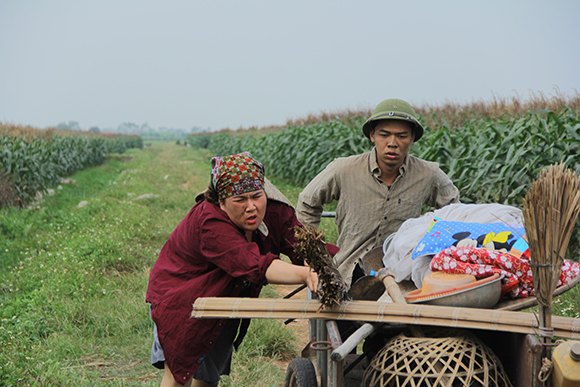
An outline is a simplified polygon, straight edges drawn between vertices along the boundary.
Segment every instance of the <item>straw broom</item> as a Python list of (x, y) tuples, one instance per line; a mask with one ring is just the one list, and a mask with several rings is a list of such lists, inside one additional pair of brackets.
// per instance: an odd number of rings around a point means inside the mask
[(301, 227), (295, 226), (295, 236), (299, 243), (294, 246), (294, 250), (298, 257), (303, 259), (317, 274), (319, 279), (319, 295), (321, 304), (320, 310), (329, 307), (339, 305), (347, 299), (347, 290), (346, 285), (327, 250), (323, 232), (310, 227)]
[[(551, 166), (541, 171), (538, 179), (532, 183), (531, 187), (523, 200), (523, 212), (526, 233), (530, 249), (531, 266), (535, 291), (539, 306), (539, 320), (540, 335), (545, 344), (549, 344), (553, 335), (551, 326), (552, 306), (552, 295), (557, 285), (563, 260), (580, 208), (580, 177), (576, 173), (564, 168), (563, 164)], [(548, 359), (551, 351), (546, 351)]]

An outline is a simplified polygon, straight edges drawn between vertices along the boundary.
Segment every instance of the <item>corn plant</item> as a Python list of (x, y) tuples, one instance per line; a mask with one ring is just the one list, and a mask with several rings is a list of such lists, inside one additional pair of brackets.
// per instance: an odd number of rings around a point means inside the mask
[[(256, 137), (235, 135), (224, 132), (212, 136), (209, 147), (215, 155), (225, 155), (248, 151), (265, 165), (269, 173), (297, 185), (304, 185), (324, 168), (329, 162), (338, 157), (343, 157), (361, 153), (370, 149), (370, 142), (362, 134), (356, 126), (348, 126), (343, 121), (335, 120), (336, 121), (312, 124), (302, 127), (288, 127), (283, 131)], [(362, 118), (356, 121), (362, 125)]]
[[(560, 161), (576, 171), (580, 171), (578, 156), (580, 149), (580, 117), (570, 109), (564, 109), (559, 115), (547, 110), (531, 113), (521, 118), (503, 117), (472, 120), (462, 126), (452, 128), (444, 124), (437, 128), (426, 128), (423, 138), (412, 146), (411, 153), (425, 160), (438, 162), (458, 188), (463, 202), (496, 203), (519, 205), (526, 189), (536, 177), (540, 169)], [(331, 161), (338, 157), (343, 157), (361, 153), (370, 149), (372, 144), (364, 136), (360, 128), (364, 120), (358, 117), (350, 127), (344, 120), (318, 123), (299, 127), (291, 126), (280, 132), (260, 136), (250, 135), (246, 136), (224, 132), (212, 136), (209, 147), (217, 156), (248, 151), (266, 166), (268, 173), (297, 185), (305, 185)]]
[(438, 163), (459, 189), (462, 202), (485, 203), (492, 202), (515, 205), (520, 205), (526, 190), (542, 168), (555, 163), (562, 162), (571, 169), (580, 172), (580, 164), (577, 156), (580, 151), (580, 118), (570, 110), (557, 115), (549, 111), (540, 111), (519, 119), (505, 118), (501, 120), (488, 119), (473, 121), (464, 126), (451, 129), (445, 125), (435, 130), (427, 130), (424, 137), (413, 146), (413, 151), (418, 157)]
[(142, 148), (142, 139), (135, 137), (101, 137), (97, 136), (71, 135), (63, 137), (56, 135), (47, 140), (35, 137), (30, 140), (25, 137), (11, 136), (0, 136), (0, 169), (4, 177), (3, 184), (10, 182), (12, 191), (21, 205), (28, 203), (33, 199), (37, 192), (43, 192), (48, 188), (55, 185), (60, 177), (68, 176), (84, 168), (101, 164), (108, 153), (122, 153), (129, 148)]

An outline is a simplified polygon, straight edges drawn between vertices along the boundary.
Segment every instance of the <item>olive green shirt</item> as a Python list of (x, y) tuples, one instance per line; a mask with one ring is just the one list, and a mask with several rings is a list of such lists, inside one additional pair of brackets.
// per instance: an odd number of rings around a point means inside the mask
[(381, 172), (377, 163), (376, 148), (369, 152), (349, 157), (335, 159), (305, 187), (299, 196), (297, 207), (297, 217), (302, 224), (318, 228), (324, 204), (338, 200), (335, 220), (339, 235), (337, 244), (341, 250), (335, 255), (335, 261), (344, 280), (350, 285), (353, 271), (356, 264), (368, 251), (375, 247), (381, 246), (386, 238), (397, 231), (401, 224), (407, 219), (420, 216), (424, 205), (440, 208), (451, 203), (459, 202), (458, 190), (437, 163), (425, 161), (411, 155), (407, 156), (404, 164), (400, 167), (398, 176), (392, 186), (387, 186), (380, 178)]

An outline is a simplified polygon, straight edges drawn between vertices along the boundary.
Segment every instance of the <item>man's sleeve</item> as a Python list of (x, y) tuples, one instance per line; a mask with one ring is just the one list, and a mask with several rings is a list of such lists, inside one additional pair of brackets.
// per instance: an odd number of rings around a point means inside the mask
[[(283, 227), (284, 233), (281, 239), (282, 242), (281, 247), (281, 252), (289, 257), (293, 264), (298, 265), (304, 265), (304, 262), (298, 260), (294, 250), (295, 246), (298, 242), (295, 236), (295, 226), (303, 226), (297, 219), (294, 209), (289, 206), (287, 208), (283, 208), (283, 216), (286, 220)], [(327, 250), (332, 257), (339, 251), (338, 247), (330, 243), (326, 243)]]
[(459, 203), (459, 192), (453, 183), (445, 173), (439, 168), (437, 172), (436, 183), (436, 188), (434, 189), (433, 206), (438, 209), (452, 203)]
[(330, 203), (335, 200), (338, 200), (340, 196), (340, 181), (338, 171), (338, 164), (336, 160), (332, 162), (309, 183), (299, 195), (296, 211), (297, 219), (304, 225), (318, 229), (320, 222), (324, 204)]

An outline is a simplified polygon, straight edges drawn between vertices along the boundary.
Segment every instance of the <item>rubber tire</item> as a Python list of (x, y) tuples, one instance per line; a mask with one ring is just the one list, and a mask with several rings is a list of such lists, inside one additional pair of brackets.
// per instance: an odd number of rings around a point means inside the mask
[(288, 364), (285, 381), (285, 387), (318, 387), (316, 372), (313, 363), (309, 359), (303, 358), (295, 358)]

